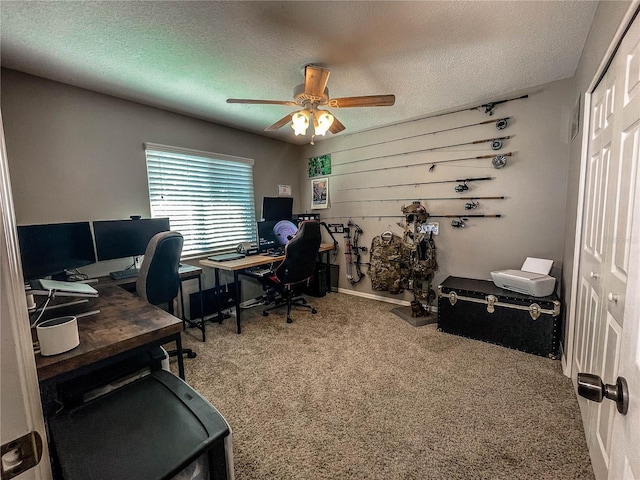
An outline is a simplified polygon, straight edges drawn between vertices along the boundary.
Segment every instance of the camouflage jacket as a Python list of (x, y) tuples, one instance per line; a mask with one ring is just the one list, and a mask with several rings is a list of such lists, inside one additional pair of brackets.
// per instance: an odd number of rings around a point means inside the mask
[(401, 264), (403, 252), (403, 241), (401, 237), (393, 234), (373, 237), (370, 252), (370, 263), (369, 274), (371, 282), (371, 289), (379, 291), (389, 291), (390, 293), (397, 294), (403, 291), (401, 279)]

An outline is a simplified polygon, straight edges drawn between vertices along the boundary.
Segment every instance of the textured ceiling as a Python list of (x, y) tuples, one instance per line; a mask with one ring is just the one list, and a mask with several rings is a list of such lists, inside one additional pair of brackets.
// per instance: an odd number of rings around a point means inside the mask
[(294, 86), (303, 82), (303, 66), (312, 63), (331, 69), (328, 86), (332, 97), (396, 94), (394, 107), (352, 108), (332, 111), (346, 127), (343, 135), (422, 116), (459, 106), (496, 100), (516, 91), (573, 76), (598, 3), (587, 1), (421, 1), (405, 2), (353, 1), (301, 2), (241, 1), (108, 1), (102, 2), (68, 1), (44, 2), (0, 1), (1, 66), (296, 143), (309, 142), (309, 138), (295, 137), (288, 125), (273, 133), (262, 130), (296, 108), (284, 106), (226, 104), (226, 98), (291, 100)]

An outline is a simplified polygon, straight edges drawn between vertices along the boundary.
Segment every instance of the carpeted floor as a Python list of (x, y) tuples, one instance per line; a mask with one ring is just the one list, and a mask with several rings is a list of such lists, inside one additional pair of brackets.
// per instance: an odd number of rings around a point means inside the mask
[(333, 292), (324, 298), (308, 298), (318, 309), (316, 316), (305, 310), (293, 311), (293, 324), (285, 324), (284, 309), (263, 318), (260, 307), (243, 311), (243, 334), (235, 334), (235, 318), (207, 326), (207, 342), (202, 344), (199, 330), (191, 329), (183, 334), (183, 345), (197, 351), (198, 358), (185, 360), (187, 381), (225, 416), (234, 431), (234, 456), (236, 480), (407, 479), (594, 479), (571, 380), (562, 375), (560, 362), (477, 341), (438, 332), (435, 324), (415, 328), (391, 312), (395, 305)]

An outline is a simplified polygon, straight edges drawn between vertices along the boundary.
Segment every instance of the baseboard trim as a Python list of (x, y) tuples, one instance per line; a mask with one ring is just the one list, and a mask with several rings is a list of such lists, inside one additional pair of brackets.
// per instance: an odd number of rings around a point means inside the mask
[(342, 293), (355, 296), (376, 300), (403, 306), (411, 305), (409, 301), (390, 298), (368, 293), (360, 292), (352, 290), (347, 289), (339, 288), (337, 293)]

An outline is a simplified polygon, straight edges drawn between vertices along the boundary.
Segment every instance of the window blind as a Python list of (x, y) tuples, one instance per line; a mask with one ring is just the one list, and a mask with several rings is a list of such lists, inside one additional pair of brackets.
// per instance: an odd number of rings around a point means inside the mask
[(256, 228), (253, 180), (253, 160), (243, 158), (148, 143), (144, 143), (145, 151), (151, 212), (153, 217), (169, 217), (172, 230), (181, 232), (184, 238), (182, 257), (194, 256), (230, 250), (240, 242), (256, 242)]

